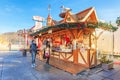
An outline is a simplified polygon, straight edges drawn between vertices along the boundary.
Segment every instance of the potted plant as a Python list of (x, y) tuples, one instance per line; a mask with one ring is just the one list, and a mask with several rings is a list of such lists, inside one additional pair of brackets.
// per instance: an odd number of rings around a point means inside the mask
[(104, 70), (108, 70), (113, 69), (113, 60), (108, 59), (107, 56), (106, 57), (105, 55), (101, 57), (100, 61), (102, 65), (102, 69)]

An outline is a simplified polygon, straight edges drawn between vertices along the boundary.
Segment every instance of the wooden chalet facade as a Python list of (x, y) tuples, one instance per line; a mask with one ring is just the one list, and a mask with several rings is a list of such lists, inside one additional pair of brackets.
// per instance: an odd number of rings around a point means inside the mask
[[(57, 21), (53, 20), (49, 13), (47, 20), (47, 27), (43, 28), (40, 30), (30, 35), (32, 36), (36, 36), (38, 41), (38, 44), (41, 48), (42, 46), (42, 45), (46, 39), (51, 39), (53, 48), (51, 49), (53, 49), (51, 53), (50, 64), (54, 66), (58, 67), (74, 74), (76, 74), (83, 70), (79, 69), (81, 70), (77, 70), (82, 67), (82, 69), (89, 68), (90, 68), (97, 65), (96, 50), (97, 45), (96, 44), (95, 29), (94, 27), (90, 27), (90, 25), (97, 24), (98, 22), (98, 18), (97, 18), (95, 9), (93, 7), (89, 8), (76, 14), (71, 14), (73, 13), (69, 10), (60, 14), (60, 15), (63, 19), (61, 21)], [(77, 65), (77, 68), (67, 69), (70, 68), (70, 64), (73, 65)], [(44, 60), (42, 58), (43, 51), (41, 54), (40, 52), (40, 60)], [(68, 45), (71, 45), (72, 47), (69, 48), (68, 49)], [(70, 63), (69, 66), (66, 65), (68, 62)], [(77, 72), (73, 71), (73, 69), (76, 69)], [(61, 65), (64, 65), (64, 67), (62, 67)], [(59, 46), (59, 49), (55, 49), (58, 48)], [(59, 63), (59, 65), (58, 65), (58, 61)], [(62, 62), (59, 61), (64, 61)], [(57, 62), (55, 62), (56, 60)]]

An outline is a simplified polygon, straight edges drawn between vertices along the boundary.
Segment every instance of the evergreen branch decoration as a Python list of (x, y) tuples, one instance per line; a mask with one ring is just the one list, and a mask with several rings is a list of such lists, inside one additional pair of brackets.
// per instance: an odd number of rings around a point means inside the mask
[(87, 23), (86, 27), (87, 25), (87, 28), (98, 28), (98, 24), (96, 23), (97, 24), (93, 23)]
[(34, 33), (33, 33), (29, 35), (34, 36), (40, 33), (46, 32), (51, 29), (58, 28), (64, 29), (75, 28), (81, 29), (81, 30), (85, 28), (85, 27), (88, 28), (100, 28), (104, 30), (111, 31), (113, 32), (117, 30), (118, 28), (114, 26), (111, 24), (99, 22), (97, 23), (89, 23), (82, 22), (78, 23), (64, 23), (52, 26), (45, 27)]
[(99, 22), (98, 24), (98, 28), (102, 28), (101, 29), (110, 31), (114, 32), (119, 28), (117, 27), (116, 27), (111, 24)]
[(111, 24), (100, 22), (96, 23), (98, 24), (88, 23), (87, 22), (87, 27), (90, 28), (101, 28), (101, 29), (114, 32), (115, 31), (119, 28), (115, 26), (114, 26)]

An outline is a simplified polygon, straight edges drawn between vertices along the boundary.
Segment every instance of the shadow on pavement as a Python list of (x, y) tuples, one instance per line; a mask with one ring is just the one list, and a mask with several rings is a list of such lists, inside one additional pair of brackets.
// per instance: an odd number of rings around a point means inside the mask
[(49, 72), (49, 71), (51, 67), (50, 65), (46, 64), (44, 64), (44, 70)]

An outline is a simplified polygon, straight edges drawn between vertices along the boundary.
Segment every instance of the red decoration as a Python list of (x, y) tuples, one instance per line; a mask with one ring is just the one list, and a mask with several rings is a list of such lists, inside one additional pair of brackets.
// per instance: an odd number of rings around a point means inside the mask
[(78, 24), (77, 27), (80, 28), (80, 27), (83, 28), (85, 27), (86, 22), (82, 22)]
[(77, 27), (80, 28), (81, 26), (82, 25), (78, 24)]
[(70, 38), (66, 36), (64, 38), (66, 42), (66, 46), (70, 41)]

